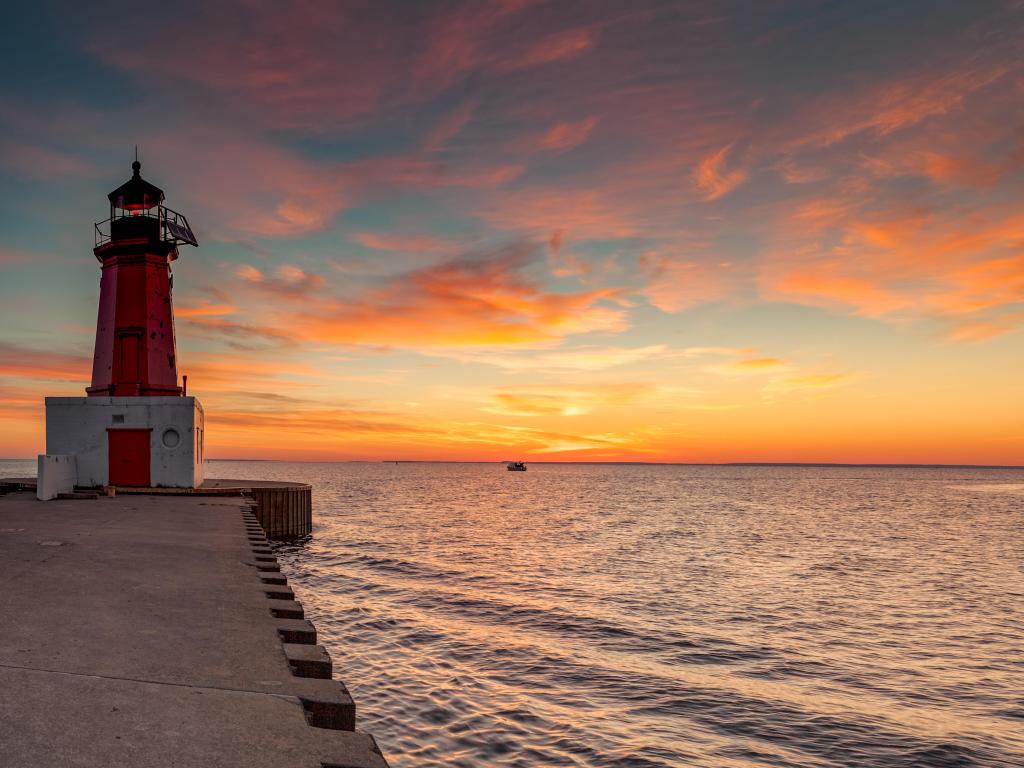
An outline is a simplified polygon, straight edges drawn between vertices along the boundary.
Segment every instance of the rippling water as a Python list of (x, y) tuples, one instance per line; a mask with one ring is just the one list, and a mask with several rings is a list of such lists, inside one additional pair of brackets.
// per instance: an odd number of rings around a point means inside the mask
[(361, 726), (377, 735), (393, 766), (994, 766), (1024, 766), (1024, 472), (1000, 470), (534, 465), (524, 474), (492, 464), (217, 464), (209, 474), (305, 480), (315, 486), (316, 529), (310, 541), (284, 550), (283, 562), (360, 707)]
[(282, 562), (359, 706), (360, 726), (377, 736), (392, 766), (802, 766), (1023, 766), (1024, 753), (1024, 470), (538, 465), (518, 474), (493, 464), (307, 464), (211, 462), (209, 476), (302, 480), (314, 484), (315, 531), (307, 542), (282, 548)]

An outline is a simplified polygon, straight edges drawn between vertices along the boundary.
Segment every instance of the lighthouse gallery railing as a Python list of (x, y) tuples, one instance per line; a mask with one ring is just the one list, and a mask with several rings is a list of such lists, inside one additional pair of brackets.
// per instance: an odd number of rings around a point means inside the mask
[(161, 239), (165, 242), (198, 246), (197, 242), (185, 216), (164, 206), (160, 205), (150, 209), (127, 212), (119, 216), (112, 216), (102, 221), (95, 223), (95, 246), (99, 246), (111, 241), (111, 222), (116, 219), (140, 217), (159, 219), (160, 225)]

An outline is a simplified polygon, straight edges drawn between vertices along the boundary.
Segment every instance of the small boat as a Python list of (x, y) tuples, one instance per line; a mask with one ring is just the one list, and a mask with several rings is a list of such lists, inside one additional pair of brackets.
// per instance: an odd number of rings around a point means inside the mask
[(508, 462), (506, 467), (508, 471), (526, 471), (527, 468), (524, 462)]

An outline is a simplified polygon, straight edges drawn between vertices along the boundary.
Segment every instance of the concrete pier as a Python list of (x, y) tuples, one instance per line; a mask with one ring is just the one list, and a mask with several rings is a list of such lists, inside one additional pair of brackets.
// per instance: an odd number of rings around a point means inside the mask
[(237, 489), (240, 493), (250, 496), (255, 502), (254, 512), (268, 538), (278, 540), (291, 540), (311, 534), (312, 528), (312, 490), (310, 485), (291, 482), (224, 480), (217, 479), (207, 479), (200, 490), (216, 490)]
[(342, 683), (332, 679), (333, 664), (280, 571), (247, 498), (223, 496), (126, 496), (40, 502), (25, 491), (0, 496), (0, 557), (5, 579), (0, 601), (0, 762), (6, 768), (65, 766), (202, 766), (387, 768), (372, 737), (355, 730), (355, 706)]
[[(312, 488), (309, 484), (290, 482), (218, 479), (207, 479), (198, 488), (111, 486), (102, 488), (98, 486), (74, 486), (77, 492), (100, 493), (109, 488), (116, 494), (129, 495), (247, 496), (254, 502), (252, 509), (268, 538), (276, 540), (294, 540), (309, 535), (312, 531)], [(21, 490), (37, 490), (37, 478), (0, 478), (0, 495)], [(48, 495), (39, 498), (52, 498)]]

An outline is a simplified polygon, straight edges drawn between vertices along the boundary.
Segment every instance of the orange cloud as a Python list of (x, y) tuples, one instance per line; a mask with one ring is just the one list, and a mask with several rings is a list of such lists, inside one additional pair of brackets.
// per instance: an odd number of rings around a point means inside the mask
[[(1024, 253), (1010, 256), (986, 259), (951, 270), (947, 278), (952, 287), (933, 298), (931, 303), (950, 313), (971, 313), (986, 309), (1012, 306), (1024, 302)], [(1018, 235), (1024, 243), (1024, 219)]]
[[(290, 400), (284, 403), (269, 401), (266, 407), (249, 407), (241, 403), (208, 408), (207, 437), (211, 455), (221, 458), (275, 455), (284, 458), (430, 458), (440, 453), (448, 457), (497, 460), (563, 453), (594, 457), (629, 454), (644, 455), (650, 450), (643, 445), (643, 433), (578, 432), (454, 419), (433, 419), (425, 415), (344, 407), (325, 407), (319, 404)], [(278, 438), (283, 433), (299, 439), (283, 445)]]
[(189, 318), (215, 316), (227, 315), (235, 313), (238, 309), (235, 305), (228, 303), (214, 303), (204, 300), (193, 304), (175, 305), (174, 312), (176, 317)]
[(973, 342), (986, 340), (1024, 327), (1024, 312), (1012, 312), (991, 319), (967, 320), (957, 323), (947, 334), (947, 338), (956, 342)]
[(224, 341), (231, 347), (248, 350), (266, 347), (270, 344), (281, 344), (296, 340), (294, 336), (288, 329), (262, 325), (256, 325), (232, 321), (219, 316), (200, 315), (182, 317), (184, 325), (191, 335)]
[(700, 161), (694, 174), (694, 180), (697, 188), (701, 193), (705, 201), (713, 201), (726, 195), (745, 181), (747, 177), (746, 171), (740, 168), (729, 170), (725, 167), (733, 144), (728, 144)]
[(351, 344), (413, 348), (545, 346), (573, 334), (595, 331), (620, 332), (628, 325), (625, 313), (615, 305), (623, 291), (619, 289), (604, 289), (571, 293), (548, 292), (520, 273), (532, 258), (532, 248), (517, 246), (485, 258), (461, 259), (415, 271), (354, 299), (324, 304), (314, 312), (306, 311), (297, 317), (296, 327), (309, 339)]
[(189, 389), (199, 394), (210, 392), (233, 392), (243, 389), (255, 392), (285, 389), (292, 390), (304, 385), (299, 383), (298, 379), (315, 378), (320, 376), (317, 370), (306, 363), (279, 357), (263, 358), (237, 353), (193, 353), (181, 356), (179, 372), (189, 375)]
[(92, 366), (92, 358), (81, 355), (34, 349), (8, 343), (0, 342), (0, 376), (45, 380), (74, 381), (86, 382), (91, 374)]
[(977, 159), (968, 155), (951, 156), (930, 152), (924, 154), (924, 164), (926, 173), (936, 181), (953, 181), (979, 187), (990, 187), (999, 179), (1004, 171), (1000, 166)]
[(499, 414), (519, 416), (580, 416), (603, 406), (619, 406), (632, 403), (649, 394), (653, 389), (649, 384), (635, 383), (571, 386), (535, 385), (502, 388), (492, 394), (490, 403), (484, 410)]
[(804, 266), (771, 278), (771, 289), (790, 299), (828, 306), (837, 304), (855, 307), (859, 313), (869, 316), (885, 315), (913, 305), (913, 298), (884, 289), (874, 279), (844, 274), (843, 267), (827, 264)]
[(822, 202), (822, 210), (836, 212), (819, 218), (808, 227), (808, 204), (801, 204), (781, 229), (781, 241), (760, 265), (760, 285), (764, 295), (849, 311), (868, 317), (912, 318), (940, 318), (955, 323), (950, 339), (969, 340), (1011, 330), (1016, 324), (1013, 307), (1024, 299), (1024, 261), (1018, 252), (1024, 239), (1024, 215), (1004, 205), (990, 206), (980, 212), (958, 206), (912, 205), (892, 206), (880, 213), (866, 212), (867, 202), (848, 195), (844, 200)]
[(748, 358), (721, 363), (705, 367), (704, 371), (730, 377), (737, 376), (775, 374), (790, 367), (785, 361), (774, 357), (761, 357), (759, 358)]

